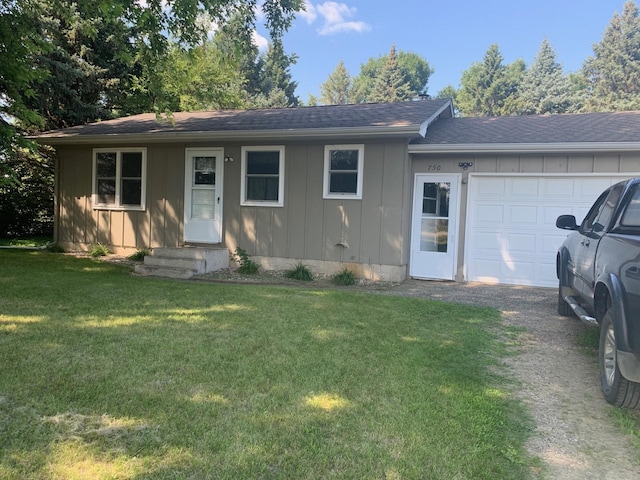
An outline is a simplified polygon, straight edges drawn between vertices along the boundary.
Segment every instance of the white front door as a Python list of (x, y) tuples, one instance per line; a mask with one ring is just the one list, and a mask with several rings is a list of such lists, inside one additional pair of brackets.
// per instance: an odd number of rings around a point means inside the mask
[(185, 185), (184, 238), (185, 242), (214, 243), (220, 243), (222, 231), (222, 197), (223, 163), (223, 150), (219, 148), (187, 148), (186, 152), (185, 171)]
[(412, 277), (431, 279), (453, 280), (455, 276), (460, 188), (460, 175), (443, 175), (417, 174), (415, 178), (412, 223), (410, 273)]

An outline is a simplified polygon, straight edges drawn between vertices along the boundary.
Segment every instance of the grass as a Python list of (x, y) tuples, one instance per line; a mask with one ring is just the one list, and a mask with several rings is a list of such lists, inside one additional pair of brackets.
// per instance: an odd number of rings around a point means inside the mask
[(299, 262), (292, 268), (284, 272), (284, 276), (287, 278), (293, 279), (301, 281), (313, 281), (313, 275), (309, 268), (305, 265), (303, 263)]
[(527, 456), (523, 446), (532, 429), (528, 414), (509, 394), (512, 384), (499, 373), (504, 345), (498, 340), (502, 325), (497, 311), (422, 300), (324, 289), (208, 284), (133, 277), (124, 268), (95, 260), (48, 253), (7, 250), (0, 253), (0, 479), (96, 479), (265, 478), (528, 479), (537, 461)]
[(0, 238), (0, 246), (7, 247), (43, 247), (52, 242), (52, 237), (30, 237), (28, 238)]

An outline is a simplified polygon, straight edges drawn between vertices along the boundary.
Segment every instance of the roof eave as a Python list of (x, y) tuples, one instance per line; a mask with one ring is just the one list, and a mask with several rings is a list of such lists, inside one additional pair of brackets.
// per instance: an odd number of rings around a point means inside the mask
[(640, 142), (568, 142), (566, 143), (506, 143), (445, 144), (421, 144), (409, 145), (408, 153), (434, 153), (438, 154), (449, 153), (477, 154), (486, 153), (510, 153), (514, 152), (529, 153), (574, 153), (591, 152), (614, 151), (640, 151)]
[(109, 134), (42, 136), (29, 137), (41, 144), (50, 145), (125, 144), (137, 143), (141, 144), (186, 142), (219, 141), (232, 141), (236, 140), (249, 141), (273, 141), (357, 137), (394, 137), (411, 138), (417, 136), (421, 127), (415, 124), (392, 127), (359, 127), (285, 130), (279, 129), (253, 131), (247, 130), (233, 131), (191, 132), (156, 132), (132, 134)]

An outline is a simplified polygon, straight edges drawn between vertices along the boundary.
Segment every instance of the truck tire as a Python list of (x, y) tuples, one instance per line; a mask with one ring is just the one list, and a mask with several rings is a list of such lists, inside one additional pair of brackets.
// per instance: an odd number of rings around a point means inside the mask
[(565, 301), (563, 297), (561, 292), (562, 288), (562, 284), (559, 284), (558, 291), (558, 298), (557, 311), (560, 316), (568, 317), (573, 316), (573, 311), (569, 305)]
[(640, 407), (640, 383), (632, 382), (623, 377), (618, 367), (617, 360), (617, 351), (615, 337), (616, 334), (613, 319), (613, 312), (610, 308), (602, 319), (599, 346), (599, 363), (601, 387), (605, 398), (609, 403), (615, 406), (636, 409)]

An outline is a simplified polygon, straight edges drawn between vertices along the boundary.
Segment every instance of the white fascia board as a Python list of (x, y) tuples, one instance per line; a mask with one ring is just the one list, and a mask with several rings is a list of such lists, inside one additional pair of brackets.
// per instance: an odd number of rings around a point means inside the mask
[(426, 135), (428, 128), (447, 108), (450, 112), (452, 118), (453, 116), (453, 105), (451, 100), (446, 103), (437, 111), (435, 113), (420, 124), (419, 134), (424, 138)]
[(277, 140), (277, 141), (331, 138), (360, 137), (402, 137), (411, 138), (417, 136), (420, 126), (415, 124), (396, 127), (365, 127), (282, 130), (236, 131), (188, 132), (157, 132), (137, 134), (100, 134), (86, 135), (34, 136), (29, 138), (42, 144), (51, 145), (124, 144), (136, 143), (140, 144), (215, 141), (238, 141)]
[(559, 153), (582, 152), (623, 151), (640, 151), (640, 142), (582, 142), (578, 143), (519, 143), (501, 144), (497, 143), (493, 144), (489, 143), (473, 144), (447, 144), (449, 145), (434, 144), (409, 145), (408, 151), (413, 154), (424, 153), (433, 153), (437, 154), (452, 153), (474, 154), (489, 153)]

